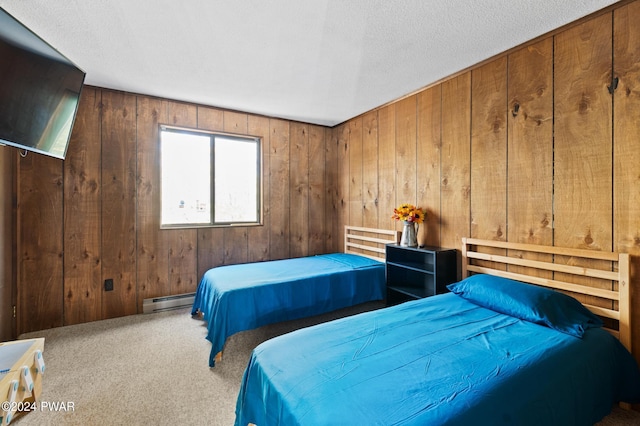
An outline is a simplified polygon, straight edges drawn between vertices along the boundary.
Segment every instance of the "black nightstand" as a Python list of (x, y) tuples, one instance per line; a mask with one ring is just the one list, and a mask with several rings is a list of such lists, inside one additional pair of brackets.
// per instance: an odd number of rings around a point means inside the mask
[(387, 306), (447, 292), (446, 285), (455, 282), (457, 278), (457, 261), (456, 250), (429, 246), (418, 248), (400, 246), (396, 244), (387, 244), (386, 249), (386, 268)]

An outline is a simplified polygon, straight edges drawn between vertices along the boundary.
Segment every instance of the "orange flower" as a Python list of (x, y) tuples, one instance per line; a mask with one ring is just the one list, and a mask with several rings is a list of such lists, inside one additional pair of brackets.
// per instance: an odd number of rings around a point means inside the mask
[(426, 217), (426, 215), (422, 209), (413, 205), (405, 203), (394, 209), (394, 214), (392, 215), (392, 219), (402, 221), (406, 221), (413, 222), (419, 224), (423, 222)]

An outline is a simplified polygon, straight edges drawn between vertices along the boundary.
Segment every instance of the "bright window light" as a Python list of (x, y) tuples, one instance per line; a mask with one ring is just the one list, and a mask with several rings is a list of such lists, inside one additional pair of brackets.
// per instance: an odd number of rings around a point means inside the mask
[(161, 173), (161, 226), (166, 228), (171, 227), (185, 227), (250, 225), (261, 224), (261, 184), (260, 177), (261, 151), (259, 138), (235, 136), (161, 126), (160, 133)]
[(254, 208), (248, 208), (254, 206), (258, 196), (256, 183), (258, 179), (257, 173), (258, 153), (255, 141), (246, 141), (217, 137), (215, 144), (215, 222), (229, 223), (238, 222), (258, 222), (258, 211)]

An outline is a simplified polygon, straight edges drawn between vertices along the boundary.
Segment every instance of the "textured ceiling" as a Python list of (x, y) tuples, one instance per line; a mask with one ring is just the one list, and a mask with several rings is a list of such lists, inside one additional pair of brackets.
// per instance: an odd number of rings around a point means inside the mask
[(306, 122), (332, 126), (412, 92), (520, 44), (614, 3), (610, 0), (238, 0), (89, 0), (0, 0), (0, 6), (61, 52), (87, 73), (86, 84)]

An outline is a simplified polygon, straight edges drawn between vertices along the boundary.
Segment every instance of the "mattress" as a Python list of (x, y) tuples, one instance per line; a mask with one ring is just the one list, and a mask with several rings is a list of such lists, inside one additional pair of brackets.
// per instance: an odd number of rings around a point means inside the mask
[(357, 424), (378, 425), (581, 425), (590, 425), (604, 417), (618, 401), (640, 401), (640, 373), (633, 357), (610, 333), (597, 327), (587, 329), (581, 338), (477, 305), (453, 293), (447, 293), (302, 329), (267, 341), (255, 348), (245, 371), (236, 406), (236, 425), (305, 425)]
[(217, 267), (206, 272), (198, 286), (191, 314), (200, 312), (207, 323), (207, 339), (213, 344), (208, 362), (212, 368), (215, 364), (215, 356), (223, 349), (226, 339), (235, 333), (282, 321), (303, 318), (371, 301), (385, 299), (385, 273), (384, 263), (365, 257), (352, 254), (336, 253), (299, 258)]

